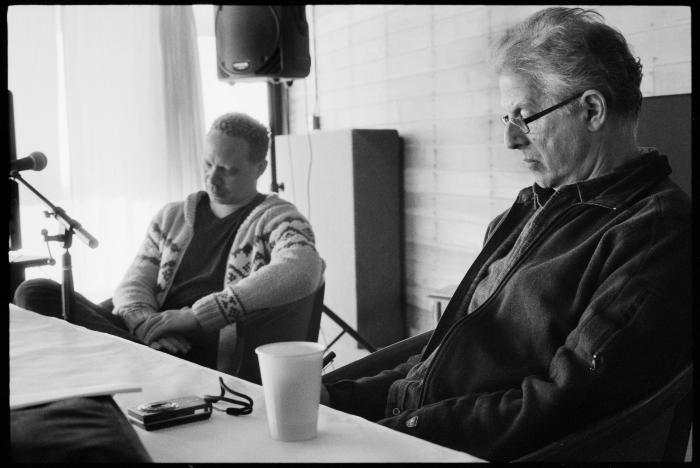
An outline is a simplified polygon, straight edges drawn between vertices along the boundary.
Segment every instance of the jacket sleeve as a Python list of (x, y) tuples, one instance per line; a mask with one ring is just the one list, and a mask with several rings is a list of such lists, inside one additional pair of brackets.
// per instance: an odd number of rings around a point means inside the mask
[(419, 362), (422, 355), (418, 354), (409, 357), (407, 361), (389, 370), (384, 370), (373, 376), (362, 377), (355, 380), (341, 380), (325, 385), (330, 397), (330, 406), (341, 411), (357, 415), (372, 421), (376, 421), (384, 417), (389, 388), (396, 380), (404, 378), (413, 366)]
[[(232, 323), (243, 321), (252, 311), (283, 305), (298, 300), (311, 294), (321, 286), (324, 263), (316, 251), (314, 234), (308, 221), (290, 204), (285, 203), (268, 209), (253, 228), (255, 232), (255, 242), (265, 244), (263, 248), (255, 246), (251, 255), (250, 274), (235, 282), (231, 282), (221, 291), (210, 294), (200, 299), (193, 304), (192, 308), (203, 330), (215, 330)], [(269, 262), (262, 253), (263, 250), (269, 252)]]
[[(555, 440), (593, 421), (620, 409), (659, 387), (686, 362), (690, 351), (691, 242), (688, 217), (666, 215), (638, 216), (609, 230), (602, 238), (597, 248), (606, 260), (598, 284), (578, 323), (555, 352), (547, 371), (528, 374), (517, 386), (441, 399), (398, 415), (381, 419), (379, 423), (400, 431), (490, 460), (510, 460)], [(375, 382), (371, 380), (348, 383), (373, 392)], [(450, 352), (443, 343), (438, 351), (448, 361)]]
[(149, 225), (144, 239), (135, 257), (113, 295), (114, 308), (112, 313), (121, 316), (125, 321), (131, 333), (150, 316), (158, 312), (158, 304), (156, 299), (157, 277), (162, 253), (159, 246), (161, 237), (160, 221), (164, 215), (162, 209), (153, 219)]

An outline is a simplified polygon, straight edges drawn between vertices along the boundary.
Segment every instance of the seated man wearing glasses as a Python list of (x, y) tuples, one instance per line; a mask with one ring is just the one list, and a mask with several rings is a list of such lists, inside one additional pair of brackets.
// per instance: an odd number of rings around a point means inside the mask
[[(257, 193), (257, 180), (267, 167), (269, 132), (262, 124), (245, 114), (231, 112), (216, 119), (206, 137), (203, 162), (206, 190), (191, 194), (183, 201), (167, 204), (153, 218), (141, 247), (113, 296), (113, 307), (94, 304), (76, 293), (72, 319), (76, 324), (136, 341), (211, 367), (212, 338), (221, 327), (244, 320), (257, 310), (288, 304), (314, 293), (321, 285), (324, 265), (315, 248), (314, 234), (309, 223), (292, 204), (275, 195)], [(62, 317), (60, 285), (50, 280), (26, 280), (16, 289), (14, 302), (21, 307), (47, 315)]]
[(638, 148), (635, 133), (642, 100), (640, 62), (634, 59), (622, 34), (605, 24), (596, 11), (550, 7), (507, 30), (495, 47), (494, 60), (504, 111), (504, 143), (517, 152), (534, 177), (534, 185), (521, 191), (512, 206), (489, 224), (483, 249), (464, 277), (422, 354), (374, 376), (330, 382), (321, 390), (323, 403), (403, 432), (490, 460), (513, 460), (620, 409), (657, 389), (688, 362), (691, 348), (691, 242), (689, 197), (667, 177), (671, 170), (667, 158), (652, 148)]

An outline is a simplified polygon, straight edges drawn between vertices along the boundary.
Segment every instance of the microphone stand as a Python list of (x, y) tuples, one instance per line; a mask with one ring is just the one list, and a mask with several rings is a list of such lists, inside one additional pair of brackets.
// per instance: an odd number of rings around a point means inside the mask
[(38, 197), (50, 208), (51, 212), (44, 212), (48, 216), (52, 216), (61, 223), (62, 233), (54, 236), (48, 236), (46, 230), (42, 230), (42, 234), (46, 242), (51, 241), (61, 242), (64, 249), (62, 257), (62, 266), (63, 272), (61, 292), (62, 298), (62, 306), (63, 318), (68, 322), (73, 323), (73, 317), (72, 312), (74, 308), (74, 289), (72, 271), (72, 261), (69, 249), (72, 244), (72, 238), (74, 234), (76, 235), (91, 248), (97, 247), (98, 241), (83, 228), (80, 223), (71, 218), (63, 209), (54, 205), (46, 198), (20, 176), (18, 171), (11, 171), (9, 175), (10, 178), (20, 182), (24, 185)]

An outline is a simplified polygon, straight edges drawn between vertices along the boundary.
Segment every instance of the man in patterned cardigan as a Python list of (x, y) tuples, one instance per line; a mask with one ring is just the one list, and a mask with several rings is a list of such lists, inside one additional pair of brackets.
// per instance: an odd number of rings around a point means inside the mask
[[(75, 324), (146, 344), (200, 363), (212, 344), (201, 341), (213, 331), (241, 320), (254, 311), (293, 302), (312, 293), (321, 285), (324, 265), (314, 246), (314, 236), (311, 226), (292, 204), (273, 194), (264, 195), (257, 192), (257, 180), (267, 166), (266, 155), (269, 143), (268, 131), (263, 125), (245, 114), (233, 113), (221, 116), (213, 124), (206, 138), (204, 160), (206, 190), (191, 194), (183, 201), (166, 204), (153, 218), (139, 251), (113, 295), (113, 308), (94, 304), (76, 292), (73, 313)], [(14, 302), (20, 306), (49, 316), (62, 317), (60, 285), (50, 279), (27, 280), (17, 289)]]

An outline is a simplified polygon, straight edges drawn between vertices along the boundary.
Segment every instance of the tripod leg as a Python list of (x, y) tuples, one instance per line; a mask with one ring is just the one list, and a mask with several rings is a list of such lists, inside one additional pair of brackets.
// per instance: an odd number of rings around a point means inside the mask
[(369, 351), (372, 352), (376, 351), (376, 347), (371, 344), (363, 337), (359, 333), (354, 330), (338, 316), (327, 307), (324, 305), (322, 311), (327, 315), (335, 322), (346, 332), (350, 335), (359, 343), (363, 346)]

